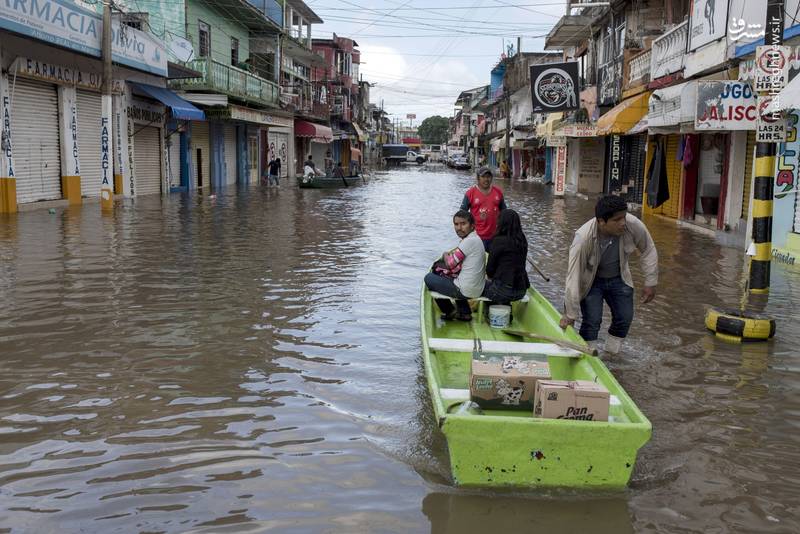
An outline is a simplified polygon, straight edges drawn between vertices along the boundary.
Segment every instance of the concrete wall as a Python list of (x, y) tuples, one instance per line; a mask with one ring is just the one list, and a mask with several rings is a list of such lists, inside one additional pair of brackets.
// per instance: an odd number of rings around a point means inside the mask
[[(194, 0), (189, 0), (187, 11), (187, 38), (192, 42), (197, 56), (199, 45), (198, 19), (211, 26), (211, 58), (226, 64), (230, 64), (231, 54), (231, 38), (237, 38), (239, 42), (239, 61), (244, 62), (249, 56), (249, 32), (246, 26), (236, 23), (210, 7), (205, 2)], [(172, 0), (165, 0), (164, 4), (170, 4)]]

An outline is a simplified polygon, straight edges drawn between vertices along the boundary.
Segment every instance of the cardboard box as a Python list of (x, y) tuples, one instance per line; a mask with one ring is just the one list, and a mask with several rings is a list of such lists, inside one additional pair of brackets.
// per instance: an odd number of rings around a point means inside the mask
[(598, 421), (608, 421), (610, 397), (608, 390), (603, 386), (594, 382), (585, 381), (541, 380), (536, 383), (534, 415), (545, 418)]
[(516, 355), (490, 357), (486, 359), (474, 359), (472, 363), (470, 381), (470, 392), (471, 400), (483, 408), (519, 408), (532, 409), (536, 382), (542, 379), (547, 379), (551, 377), (548, 362), (544, 360), (529, 356)]

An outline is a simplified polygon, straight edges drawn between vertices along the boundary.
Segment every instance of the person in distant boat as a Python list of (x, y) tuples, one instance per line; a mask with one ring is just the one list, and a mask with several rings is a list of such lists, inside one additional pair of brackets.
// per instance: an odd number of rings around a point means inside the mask
[(595, 217), (576, 231), (570, 250), (565, 295), (565, 312), (560, 321), (561, 329), (573, 325), (579, 314), (582, 318), (580, 334), (592, 348), (596, 347), (603, 314), (603, 301), (607, 302), (611, 310), (612, 318), (604, 351), (610, 354), (616, 354), (620, 351), (623, 339), (627, 336), (634, 314), (634, 287), (629, 265), (629, 256), (636, 249), (640, 251), (644, 282), (641, 303), (646, 304), (655, 298), (658, 279), (658, 254), (651, 235), (642, 221), (628, 212), (625, 200), (618, 196), (608, 195), (600, 198), (595, 206)]
[(326, 176), (330, 176), (333, 171), (334, 167), (334, 161), (331, 154), (331, 150), (327, 150), (325, 155), (324, 162), (324, 171)]
[(519, 215), (514, 210), (506, 209), (501, 211), (498, 220), (496, 233), (490, 245), (486, 270), (486, 280), (482, 296), (489, 298), (495, 304), (507, 305), (524, 297), (530, 284), (526, 268), (528, 245), (526, 237), (523, 231)]
[(344, 178), (344, 170), (341, 162), (342, 161), (338, 162), (334, 170), (333, 171), (333, 177), (338, 178)]
[(424, 281), (428, 289), (455, 299), (455, 308), (449, 299), (436, 299), (444, 320), (471, 321), (471, 310), (467, 299), (481, 297), (485, 280), (485, 252), (483, 244), (475, 231), (475, 221), (471, 213), (465, 210), (459, 210), (453, 217), (453, 223), (456, 234), (461, 240), (457, 248), (447, 252), (434, 264), (433, 271), (426, 274)]
[(504, 197), (502, 190), (492, 184), (494, 175), (489, 167), (480, 167), (477, 173), (477, 183), (469, 188), (465, 193), (460, 209), (469, 211), (475, 219), (476, 232), (483, 242), (487, 252), (495, 232), (499, 213), (506, 208)]
[(310, 168), (313, 172), (313, 176), (317, 176), (321, 175), (320, 171), (316, 167), (315, 163), (313, 160), (313, 155), (309, 154), (307, 159), (304, 163), (304, 175), (307, 174), (306, 168)]
[(281, 158), (276, 158), (269, 162), (268, 166), (269, 178), (269, 185), (271, 186), (274, 184), (277, 188), (279, 185), (279, 179), (281, 167)]

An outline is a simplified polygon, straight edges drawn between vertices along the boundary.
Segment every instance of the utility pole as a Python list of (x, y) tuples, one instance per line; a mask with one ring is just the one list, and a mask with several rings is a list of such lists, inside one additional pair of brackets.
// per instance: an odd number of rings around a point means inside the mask
[[(777, 148), (777, 142), (757, 142), (756, 150), (755, 175), (753, 179), (753, 211), (752, 240), (756, 253), (750, 259), (749, 285), (752, 294), (765, 294), (769, 293), (772, 249), (773, 196), (775, 163)], [(784, 0), (768, 0), (765, 28), (765, 46), (777, 46), (783, 45), (784, 17)], [(759, 96), (765, 97), (768, 93)]]
[[(510, 159), (510, 136), (511, 132), (510, 103), (510, 95), (504, 85), (503, 92), (504, 90), (505, 106), (506, 127), (505, 140), (505, 151), (504, 156), (506, 162)], [(512, 175), (514, 173), (510, 171)]]
[[(112, 109), (112, 31), (111, 0), (104, 0), (103, 5), (102, 50), (103, 68), (102, 93), (101, 100), (102, 104), (101, 121), (100, 153), (101, 161), (101, 210), (106, 211), (113, 211), (114, 206), (113, 189), (113, 164)], [(154, 158), (161, 156), (158, 154), (153, 154)]]

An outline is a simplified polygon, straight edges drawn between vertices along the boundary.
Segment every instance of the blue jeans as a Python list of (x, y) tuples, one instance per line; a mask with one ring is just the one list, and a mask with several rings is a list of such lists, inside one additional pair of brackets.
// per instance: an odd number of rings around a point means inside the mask
[(273, 181), (275, 185), (279, 185), (279, 176), (277, 175), (270, 174), (269, 177), (269, 184), (272, 185)]
[(611, 310), (612, 316), (612, 322), (608, 332), (612, 336), (623, 338), (627, 336), (634, 315), (633, 298), (634, 290), (624, 282), (620, 276), (613, 278), (595, 278), (592, 287), (587, 295), (580, 303), (582, 315), (580, 334), (586, 341), (593, 341), (597, 340), (602, 321), (603, 309), (603, 301), (607, 302)]
[[(451, 278), (441, 276), (432, 272), (430, 272), (425, 275), (424, 281), (428, 289), (456, 299), (456, 307), (460, 315), (471, 315), (471, 310), (467, 298), (460, 291)], [(449, 314), (454, 310), (452, 302), (446, 299), (436, 299), (436, 303), (444, 314)]]

